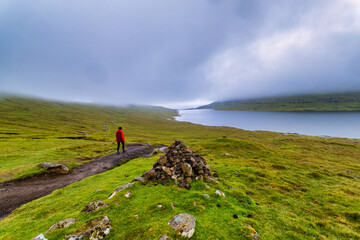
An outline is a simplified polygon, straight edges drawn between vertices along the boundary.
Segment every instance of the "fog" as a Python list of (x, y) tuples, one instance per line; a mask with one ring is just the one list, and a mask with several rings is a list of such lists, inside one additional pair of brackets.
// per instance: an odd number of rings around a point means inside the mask
[(26, 94), (59, 100), (113, 104), (152, 104), (176, 107), (200, 105), (219, 100), (238, 99), (283, 95), (356, 91), (360, 90), (360, 3), (356, 0), (309, 0), (297, 1), (275, 0), (264, 1), (256, 0), (201, 0), (195, 1), (165, 0), (99, 1), (89, 0), (61, 1), (31, 0), (27, 1), (13, 0), (1, 0), (0, 8), (0, 91), (18, 94)]

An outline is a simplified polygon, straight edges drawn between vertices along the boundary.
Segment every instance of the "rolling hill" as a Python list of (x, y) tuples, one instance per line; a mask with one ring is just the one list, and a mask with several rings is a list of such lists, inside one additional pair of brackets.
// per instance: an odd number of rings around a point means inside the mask
[(198, 107), (198, 109), (232, 110), (249, 111), (360, 111), (360, 92), (356, 92), (352, 93), (331, 94), (317, 95), (306, 95), (302, 96), (280, 97), (259, 98), (255, 99), (215, 102), (204, 106)]

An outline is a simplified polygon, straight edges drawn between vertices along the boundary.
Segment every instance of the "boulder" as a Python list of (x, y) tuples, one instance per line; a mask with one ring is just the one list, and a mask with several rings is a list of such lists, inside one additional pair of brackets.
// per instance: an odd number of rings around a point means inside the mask
[(91, 202), (84, 207), (81, 212), (93, 212), (98, 210), (98, 209), (107, 207), (107, 204), (105, 202), (101, 201), (93, 201), (95, 202)]
[(45, 234), (45, 235), (52, 231), (56, 229), (62, 228), (66, 228), (75, 223), (76, 221), (77, 220), (73, 218), (69, 218), (64, 220), (57, 222), (59, 223), (56, 223), (49, 228)]
[(80, 233), (79, 234), (66, 236), (66, 239), (69, 240), (88, 239), (95, 240), (102, 239), (108, 235), (109, 234), (112, 227), (108, 217), (104, 215), (104, 217), (96, 219), (91, 220), (86, 223), (85, 231), (84, 231)]
[(47, 162), (46, 162), (36, 165), (41, 168), (44, 168), (49, 172), (60, 174), (68, 174), (70, 170), (69, 169), (66, 165), (57, 163)]
[(180, 213), (172, 218), (168, 223), (173, 229), (175, 231), (183, 236), (190, 238), (191, 238), (195, 231), (195, 224), (196, 220), (195, 217), (189, 214), (185, 213)]

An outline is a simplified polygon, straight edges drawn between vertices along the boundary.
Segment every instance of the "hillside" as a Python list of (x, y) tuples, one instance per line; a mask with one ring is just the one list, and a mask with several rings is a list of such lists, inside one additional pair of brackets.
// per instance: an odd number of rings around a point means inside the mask
[[(180, 213), (188, 213), (196, 217), (196, 228), (192, 239), (256, 239), (255, 231), (263, 239), (360, 239), (360, 142), (341, 138), (325, 138), (258, 131), (254, 132), (225, 127), (209, 127), (171, 120), (177, 113), (164, 108), (148, 107), (126, 107), (120, 108), (78, 105), (17, 98), (0, 99), (1, 120), (0, 125), (0, 176), (3, 181), (39, 174), (36, 164), (46, 161), (65, 163), (71, 167), (114, 152), (116, 147), (114, 140), (115, 131), (120, 124), (123, 128), (127, 143), (148, 143), (156, 145), (169, 145), (179, 138), (195, 152), (204, 157), (213, 171), (218, 173), (218, 183), (209, 183), (193, 180), (190, 190), (179, 187), (171, 181), (161, 184), (149, 182), (143, 184), (139, 182), (109, 199), (115, 188), (123, 185), (152, 168), (160, 154), (147, 158), (137, 158), (103, 173), (89, 177), (22, 206), (0, 221), (0, 239), (30, 239), (41, 233), (45, 233), (52, 225), (67, 218), (76, 218), (76, 223), (67, 228), (53, 230), (46, 235), (46, 239), (64, 239), (65, 235), (75, 234), (83, 229), (88, 220), (105, 216), (109, 218), (112, 228), (106, 239), (158, 239), (164, 234), (173, 239), (181, 239), (167, 223), (171, 218)], [(108, 206), (92, 213), (81, 211), (90, 201), (103, 200)], [(214, 193), (216, 189), (225, 192), (225, 199)], [(130, 197), (124, 197), (127, 192), (131, 193)], [(109, 130), (105, 132), (104, 123)]]
[(263, 98), (243, 100), (239, 100), (216, 102), (203, 106), (197, 108), (200, 109), (230, 110), (253, 111), (360, 111), (360, 92), (356, 92), (354, 93), (333, 94), (317, 95), (296, 96), (288, 97), (279, 97)]

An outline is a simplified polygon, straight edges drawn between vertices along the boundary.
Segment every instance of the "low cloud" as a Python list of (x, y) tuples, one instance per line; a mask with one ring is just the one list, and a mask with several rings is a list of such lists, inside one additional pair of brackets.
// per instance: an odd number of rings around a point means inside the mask
[(163, 0), (145, 1), (120, 1), (111, 0), (104, 2), (92, 0), (62, 1), (33, 1), (5, 0), (0, 2), (0, 36), (7, 36), (0, 39), (0, 91), (29, 94), (64, 100), (79, 100), (115, 104), (136, 103), (140, 104), (189, 105), (227, 99), (305, 93), (360, 90), (360, 81), (358, 77), (360, 72), (360, 3), (356, 0), (306, 0), (296, 3), (285, 0), (262, 1), (258, 0), (233, 0), (167, 1)]

